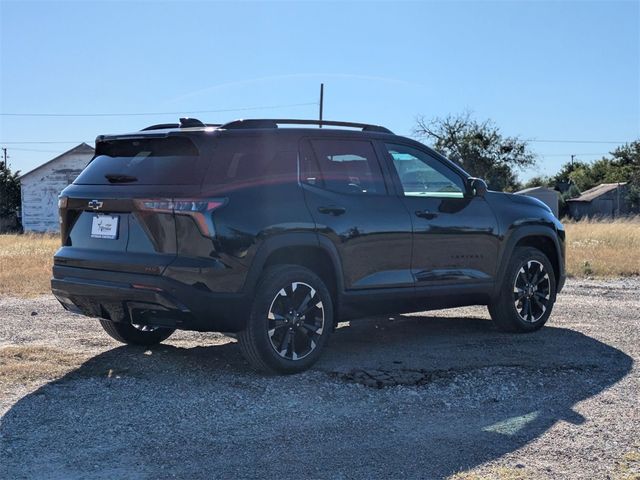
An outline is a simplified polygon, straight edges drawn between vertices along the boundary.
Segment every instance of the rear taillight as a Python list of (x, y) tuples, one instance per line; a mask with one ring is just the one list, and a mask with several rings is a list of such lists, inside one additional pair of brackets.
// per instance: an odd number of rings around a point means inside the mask
[(177, 215), (184, 215), (192, 217), (203, 235), (210, 237), (214, 237), (214, 231), (212, 219), (210, 213), (217, 209), (225, 204), (227, 200), (224, 198), (217, 198), (213, 199), (140, 199), (135, 201), (136, 205), (139, 210), (160, 213), (173, 213)]
[(66, 211), (68, 204), (68, 197), (64, 196), (60, 196), (58, 199), (58, 211), (59, 221), (61, 236), (61, 244), (64, 245), (66, 241), (65, 223)]

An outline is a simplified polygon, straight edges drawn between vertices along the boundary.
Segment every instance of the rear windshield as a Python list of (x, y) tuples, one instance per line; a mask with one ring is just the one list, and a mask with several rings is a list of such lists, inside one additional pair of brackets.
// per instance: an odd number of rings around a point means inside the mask
[(201, 160), (198, 150), (190, 139), (182, 137), (118, 140), (98, 144), (95, 157), (76, 179), (74, 184), (97, 185), (111, 184), (150, 185), (199, 185), (202, 179)]

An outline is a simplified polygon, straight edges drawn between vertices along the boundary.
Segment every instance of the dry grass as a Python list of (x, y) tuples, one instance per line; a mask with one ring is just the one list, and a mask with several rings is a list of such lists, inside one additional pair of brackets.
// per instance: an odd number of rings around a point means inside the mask
[(37, 381), (55, 379), (80, 366), (87, 357), (87, 354), (61, 350), (47, 346), (35, 345), (11, 345), (0, 348), (0, 385), (8, 385), (25, 384)]
[(631, 217), (626, 219), (604, 220), (584, 220), (577, 222), (565, 221), (567, 241), (567, 271), (569, 276), (580, 277), (608, 277), (640, 275), (640, 217)]
[(537, 477), (532, 476), (526, 469), (499, 466), (491, 468), (487, 471), (482, 473), (468, 472), (461, 472), (449, 477), (448, 480), (532, 480)]
[(22, 235), (9, 234), (0, 236), (0, 295), (25, 296), (33, 296), (50, 292), (50, 283), (53, 255), (61, 243), (58, 235), (46, 234), (26, 234)]
[(613, 478), (615, 480), (640, 480), (640, 449), (634, 449), (626, 453), (621, 457), (620, 461), (616, 462), (616, 466)]
[[(55, 380), (71, 373), (82, 378), (119, 378), (124, 374), (131, 375), (127, 368), (121, 368), (114, 364), (107, 365), (103, 362), (85, 363), (93, 357), (92, 353), (86, 349), (71, 350), (64, 350), (43, 344), (25, 344), (21, 345), (7, 345), (0, 348), (0, 392), (4, 385), (10, 386), (21, 385), (27, 385), (44, 381)], [(152, 351), (147, 351), (144, 355), (150, 355)], [(81, 372), (77, 370), (82, 366)]]
[[(565, 221), (567, 236), (567, 271), (570, 277), (607, 277), (640, 275), (640, 217), (607, 221), (599, 220)], [(8, 295), (26, 297), (49, 293), (52, 262), (52, 257), (59, 245), (59, 236), (49, 234), (29, 234), (21, 235), (9, 234), (0, 236), (0, 295)]]

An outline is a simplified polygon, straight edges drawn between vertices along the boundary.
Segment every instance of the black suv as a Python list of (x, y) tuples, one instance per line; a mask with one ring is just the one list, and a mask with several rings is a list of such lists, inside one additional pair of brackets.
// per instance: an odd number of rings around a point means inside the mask
[(261, 370), (288, 373), (304, 370), (317, 360), (337, 322), (373, 314), (389, 314), (477, 304), (487, 305), (494, 323), (502, 330), (527, 333), (545, 325), (565, 278), (564, 228), (543, 203), (528, 197), (488, 191), (486, 184), (424, 145), (376, 125), (310, 120), (240, 120), (221, 125), (207, 125), (195, 119), (181, 119), (179, 124), (154, 125), (136, 133), (97, 136), (95, 157), (59, 198), (62, 245), (54, 257), (52, 291), (66, 309), (98, 319), (108, 334), (124, 343), (150, 345), (166, 340), (176, 329), (235, 333), (249, 363)]

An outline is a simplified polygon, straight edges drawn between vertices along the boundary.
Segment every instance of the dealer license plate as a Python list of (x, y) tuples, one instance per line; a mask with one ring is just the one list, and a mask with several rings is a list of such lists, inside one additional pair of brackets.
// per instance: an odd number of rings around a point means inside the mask
[(117, 239), (118, 231), (118, 224), (119, 218), (118, 216), (104, 215), (94, 215), (92, 223), (91, 234), (91, 238), (112, 239)]

